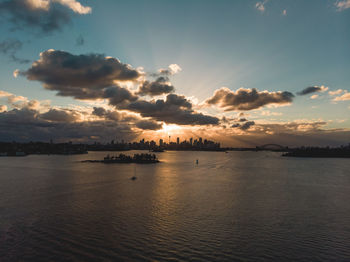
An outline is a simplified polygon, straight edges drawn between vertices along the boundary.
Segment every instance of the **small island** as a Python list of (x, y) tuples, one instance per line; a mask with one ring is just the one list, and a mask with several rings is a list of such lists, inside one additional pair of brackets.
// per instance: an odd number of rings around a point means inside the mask
[(107, 164), (124, 163), (128, 163), (147, 164), (158, 163), (160, 162), (156, 156), (155, 154), (146, 154), (142, 153), (140, 154), (134, 154), (134, 156), (129, 156), (124, 154), (120, 154), (116, 156), (110, 156), (109, 154), (102, 160), (83, 160), (82, 162), (87, 163), (85, 162), (92, 163), (103, 163)]

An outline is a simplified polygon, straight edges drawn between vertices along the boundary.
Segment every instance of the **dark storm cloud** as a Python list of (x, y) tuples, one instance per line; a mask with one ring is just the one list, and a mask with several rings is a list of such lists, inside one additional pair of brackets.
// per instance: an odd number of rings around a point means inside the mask
[[(220, 122), (218, 118), (195, 112), (192, 108), (192, 104), (186, 97), (173, 94), (168, 94), (166, 100), (148, 101), (140, 100), (138, 96), (125, 88), (118, 86), (116, 82), (129, 81), (137, 81), (143, 73), (136, 70), (114, 58), (107, 58), (102, 55), (95, 54), (83, 55), (73, 55), (67, 52), (61, 51), (49, 50), (41, 53), (39, 60), (35, 61), (28, 70), (20, 73), (25, 76), (30, 80), (36, 80), (43, 83), (44, 88), (51, 90), (57, 91), (57, 95), (64, 96), (68, 96), (78, 99), (86, 99), (90, 100), (105, 99), (112, 105), (119, 109), (127, 110), (140, 113), (142, 117), (153, 118), (153, 120), (184, 125), (216, 125)], [(155, 95), (173, 91), (174, 89), (167, 81), (166, 77), (159, 77), (156, 81), (151, 83), (147, 82), (138, 90), (143, 94)], [(152, 128), (161, 126), (155, 122)], [(116, 113), (113, 118), (119, 117)], [(138, 126), (145, 127), (144, 123)], [(97, 114), (102, 112), (94, 112)]]
[(302, 96), (303, 95), (307, 95), (312, 93), (325, 91), (329, 88), (325, 88), (324, 86), (312, 86), (308, 87), (297, 93), (297, 94)]
[(109, 100), (109, 104), (116, 106), (125, 102), (130, 102), (135, 101), (139, 98), (138, 97), (134, 95), (128, 90), (127, 89), (116, 86), (112, 87), (109, 87), (103, 90), (103, 98), (107, 98)]
[(105, 56), (101, 54), (74, 55), (64, 51), (54, 50), (48, 50), (40, 53), (40, 59), (34, 62), (31, 68), (21, 74), (25, 75), (30, 80), (36, 80), (42, 82), (47, 89), (61, 91), (67, 88), (75, 88), (79, 89), (84, 88), (95, 89), (99, 89), (110, 86), (115, 84), (115, 81), (121, 81), (136, 80), (140, 75), (140, 73), (126, 64), (121, 63), (118, 59)]
[(149, 82), (150, 81), (145, 81), (139, 88), (137, 94), (144, 96), (143, 95), (155, 96), (170, 93), (174, 91), (175, 90), (174, 86), (171, 85), (168, 78), (166, 77), (158, 77), (155, 81)]
[(101, 107), (94, 107), (93, 110), (92, 114), (101, 118), (103, 118), (107, 120), (125, 122), (125, 123), (134, 124), (137, 128), (145, 130), (158, 130), (162, 128), (162, 124), (150, 119), (142, 119), (133, 115), (129, 115), (125, 113), (121, 113), (117, 111), (115, 111), (107, 110)]
[(12, 61), (17, 62), (23, 64), (31, 62), (29, 61), (31, 60), (19, 58), (16, 54), (18, 51), (22, 49), (23, 43), (17, 39), (7, 39), (1, 42), (0, 43), (0, 53), (9, 57)]
[(101, 107), (94, 107), (93, 110), (92, 115), (98, 116), (98, 117), (106, 119), (106, 120), (121, 121), (123, 117), (122, 114), (116, 111), (107, 110)]
[(99, 117), (104, 117), (107, 113), (108, 112), (105, 108), (101, 107), (93, 107), (93, 111), (92, 114)]
[(240, 129), (245, 130), (249, 129), (251, 126), (255, 125), (255, 122), (253, 121), (249, 121), (245, 122), (245, 123), (241, 125)]
[(49, 111), (40, 115), (41, 118), (47, 120), (57, 122), (73, 122), (79, 119), (79, 115), (73, 111), (69, 110), (64, 110), (50, 109)]
[[(66, 117), (58, 116), (53, 117), (55, 113), (50, 112), (51, 118), (44, 114), (41, 114), (37, 111), (24, 108), (22, 109), (13, 109), (13, 110), (0, 113), (0, 136), (2, 141), (47, 141), (52, 138), (56, 141), (66, 141), (68, 140), (89, 142), (97, 139), (106, 141), (117, 136), (129, 140), (134, 139), (138, 134), (130, 128), (129, 124), (120, 123), (113, 121), (88, 121), (72, 122), (71, 119), (63, 119)], [(50, 118), (50, 120), (44, 119), (46, 118)]]
[(180, 96), (175, 94), (169, 94), (164, 102), (164, 100), (149, 101), (139, 100), (131, 103), (126, 106), (125, 109), (139, 113), (144, 117), (150, 117), (158, 121), (163, 121), (167, 123), (170, 123), (182, 125), (216, 125), (220, 122), (218, 118), (198, 113), (192, 110), (192, 105), (184, 96)]
[(162, 128), (162, 124), (159, 123), (155, 121), (149, 120), (140, 120), (136, 122), (136, 127), (137, 127), (144, 130), (158, 130)]
[(266, 105), (272, 104), (277, 105), (281, 105), (291, 103), (293, 100), (294, 95), (289, 92), (280, 92), (282, 91), (275, 92), (261, 91), (261, 92), (254, 88), (252, 89), (247, 89), (241, 88), (236, 91), (232, 91), (227, 88), (222, 88), (215, 91), (213, 96), (205, 101), (209, 105), (216, 105), (222, 108), (226, 111), (243, 110), (250, 110), (257, 109)]
[(246, 122), (242, 124), (236, 123), (231, 126), (233, 128), (238, 128), (242, 130), (248, 130), (251, 126), (255, 125), (255, 122), (253, 121), (246, 121)]
[(54, 50), (48, 50), (40, 54), (40, 59), (34, 62), (29, 70), (19, 73), (25, 76), (30, 80), (35, 80), (43, 83), (44, 88), (51, 90), (58, 91), (57, 95), (64, 96), (70, 96), (79, 99), (108, 99), (113, 106), (126, 100), (130, 101), (134, 101), (138, 98), (129, 91), (116, 85), (115, 81), (135, 81), (140, 75), (140, 73), (126, 64), (121, 63), (118, 59), (112, 58), (108, 58), (100, 54), (74, 55), (67, 52)]
[(7, 18), (13, 25), (15, 30), (16, 29), (32, 28), (42, 33), (49, 33), (56, 30), (60, 30), (64, 25), (68, 24), (71, 20), (70, 14), (67, 9), (59, 6), (53, 6), (48, 10), (41, 8), (34, 8), (30, 2), (31, 1), (19, 0), (5, 0), (0, 3), (0, 12), (1, 16)]

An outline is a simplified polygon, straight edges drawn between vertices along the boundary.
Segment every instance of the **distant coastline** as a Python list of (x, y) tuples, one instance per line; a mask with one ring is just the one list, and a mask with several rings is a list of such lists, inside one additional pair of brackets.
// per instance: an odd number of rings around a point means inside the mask
[(71, 142), (66, 143), (40, 142), (19, 143), (17, 142), (0, 142), (0, 157), (12, 156), (15, 157), (21, 157), (33, 154), (42, 155), (63, 155), (86, 154), (90, 151), (108, 151), (112, 152), (136, 150), (142, 150), (152, 152), (177, 151), (200, 151), (217, 152), (240, 151), (252, 151), (256, 152), (261, 151), (266, 151), (281, 152), (283, 157), (306, 157), (329, 158), (350, 158), (350, 145), (338, 147), (305, 147), (291, 148), (273, 144), (269, 144), (253, 147), (242, 147), (238, 148), (230, 147), (220, 147), (220, 144), (207, 140), (201, 141), (191, 144), (185, 141), (182, 143), (174, 143), (168, 144), (164, 143), (159, 145), (147, 141), (141, 140), (140, 142), (126, 143), (109, 143), (103, 144), (99, 143), (89, 144), (82, 144), (84, 143), (75, 144)]
[(304, 147), (292, 149), (288, 152), (287, 152), (281, 155), (284, 157), (297, 157), (324, 158), (350, 158), (350, 145), (346, 146), (344, 146), (335, 148), (325, 147)]

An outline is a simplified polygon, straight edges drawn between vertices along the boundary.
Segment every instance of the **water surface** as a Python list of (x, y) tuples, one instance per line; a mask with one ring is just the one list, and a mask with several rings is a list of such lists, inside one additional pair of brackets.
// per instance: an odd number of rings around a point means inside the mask
[[(350, 161), (344, 159), (282, 158), (279, 153), (263, 152), (172, 152), (157, 153), (162, 163), (148, 165), (126, 164), (107, 165), (99, 163), (79, 163), (85, 159), (102, 159), (106, 152), (91, 152), (87, 155), (63, 156), (33, 155), (21, 158), (9, 157), (0, 158), (0, 261), (185, 261), (350, 261)], [(137, 180), (129, 180), (136, 174)]]

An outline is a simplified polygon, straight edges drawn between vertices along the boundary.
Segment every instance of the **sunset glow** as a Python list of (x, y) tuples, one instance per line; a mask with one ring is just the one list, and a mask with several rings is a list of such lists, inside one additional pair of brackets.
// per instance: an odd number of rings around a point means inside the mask
[[(161, 4), (139, 2), (138, 11), (131, 14), (132, 4), (125, 2), (106, 1), (102, 4), (91, 1), (32, 1), (4, 0), (0, 7), (5, 23), (0, 30), (5, 37), (0, 44), (0, 53), (3, 57), (1, 74), (0, 112), (4, 127), (0, 133), (2, 140), (41, 140), (103, 142), (117, 139), (127, 141), (146, 139), (169, 140), (178, 137), (185, 139), (207, 137), (229, 146), (241, 146), (271, 142), (289, 145), (309, 143), (314, 145), (343, 144), (350, 132), (349, 107), (349, 77), (345, 70), (349, 67), (349, 36), (346, 25), (349, 10), (345, 1), (334, 1), (334, 5), (305, 3), (289, 6), (273, 1), (243, 1), (239, 3), (204, 1), (199, 8), (191, 2), (181, 2), (174, 6), (168, 1)], [(119, 20), (128, 21), (126, 28), (116, 26), (112, 34), (105, 30), (112, 24), (120, 25)], [(67, 16), (75, 23), (73, 27), (66, 26)], [(64, 10), (65, 19), (61, 19), (58, 10)], [(29, 135), (25, 123), (31, 123)], [(316, 30), (323, 32), (318, 35), (310, 34)], [(311, 15), (301, 10), (313, 10)], [(144, 15), (140, 22), (140, 9)], [(19, 121), (22, 125), (10, 124)], [(177, 19), (180, 12), (183, 19)], [(116, 15), (110, 10), (118, 10)], [(209, 14), (214, 16), (207, 20)]]

